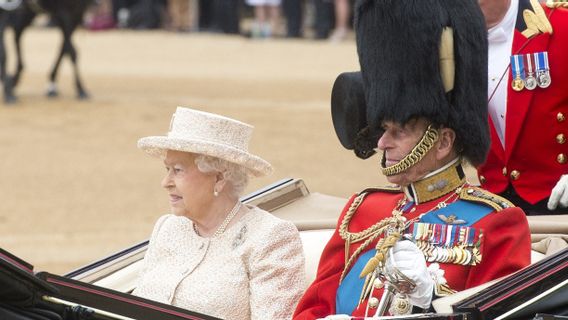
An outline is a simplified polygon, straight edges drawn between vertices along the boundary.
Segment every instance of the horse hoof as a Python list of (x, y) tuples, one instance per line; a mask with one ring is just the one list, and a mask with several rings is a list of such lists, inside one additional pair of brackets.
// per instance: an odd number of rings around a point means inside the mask
[(77, 97), (78, 100), (88, 100), (90, 98), (89, 94), (85, 92), (82, 92), (78, 94)]
[(11, 95), (9, 96), (4, 96), (4, 103), (7, 105), (13, 105), (17, 102), (17, 98), (15, 96)]
[(59, 96), (59, 93), (55, 90), (48, 90), (46, 95), (48, 96), (46, 97), (54, 98)]

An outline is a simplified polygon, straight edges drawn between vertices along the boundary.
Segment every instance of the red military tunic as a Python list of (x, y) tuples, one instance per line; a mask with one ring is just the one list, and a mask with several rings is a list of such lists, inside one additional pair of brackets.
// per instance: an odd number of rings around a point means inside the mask
[[(552, 189), (563, 174), (568, 174), (568, 85), (568, 10), (560, 8), (552, 11), (545, 7), (546, 14), (553, 28), (553, 34), (542, 33), (528, 39), (521, 33), (526, 27), (523, 21), (517, 20), (512, 47), (512, 54), (524, 54), (548, 51), (551, 83), (547, 89), (538, 87), (533, 90), (524, 89), (518, 92), (512, 89), (511, 67), (501, 84), (508, 86), (505, 126), (505, 147), (501, 144), (491, 118), (491, 148), (485, 164), (478, 168), (479, 177), (483, 188), (495, 193), (501, 193), (511, 184), (519, 196), (529, 203), (534, 204), (549, 197)], [(519, 4), (519, 18), (523, 10), (531, 8), (528, 0), (521, 0)]]
[[(470, 202), (482, 209), (480, 214), (472, 216), (465, 212), (451, 211), (457, 220), (470, 220), (475, 222), (470, 225), (474, 230), (482, 230), (480, 252), (482, 257), (481, 262), (474, 266), (451, 263), (431, 262), (427, 264), (439, 263), (440, 269), (445, 271), (444, 276), (450, 288), (457, 291), (463, 290), (509, 274), (524, 267), (530, 263), (530, 233), (524, 212), (516, 207), (500, 209), (494, 202), (503, 200), (477, 188), (465, 187), (474, 191), (474, 199), (466, 201), (456, 195), (453, 203)], [(336, 309), (336, 295), (345, 263), (345, 242), (339, 234), (339, 227), (355, 197), (354, 195), (348, 202), (339, 219), (338, 227), (322, 253), (316, 278), (302, 297), (295, 312), (294, 319), (315, 319), (338, 313)], [(404, 196), (402, 192), (391, 193), (379, 189), (369, 193), (357, 209), (348, 226), (348, 231), (353, 233), (367, 229), (380, 220), (391, 216), (393, 210)], [(436, 206), (448, 196), (443, 196), (437, 199), (419, 204), (403, 215), (408, 219), (415, 219), (425, 213), (432, 218), (439, 212)], [(369, 300), (367, 299), (350, 314), (354, 316), (363, 316)], [(350, 256), (364, 241), (350, 245), (349, 252)], [(382, 289), (373, 291), (373, 296), (379, 299), (382, 293)], [(375, 247), (376, 241), (366, 248), (361, 255)], [(359, 299), (358, 294), (350, 299)], [(446, 224), (440, 219), (439, 224)], [(445, 208), (451, 208), (450, 204)]]

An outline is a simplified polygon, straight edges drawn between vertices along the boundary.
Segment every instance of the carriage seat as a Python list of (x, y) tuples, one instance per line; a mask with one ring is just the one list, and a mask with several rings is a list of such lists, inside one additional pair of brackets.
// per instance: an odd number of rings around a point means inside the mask
[[(277, 217), (294, 222), (300, 232), (300, 236), (303, 244), (306, 264), (305, 268), (307, 284), (314, 280), (322, 251), (332, 235), (336, 226), (338, 217), (347, 200), (343, 198), (317, 193), (310, 193), (302, 180), (298, 179), (291, 179), (279, 182), (243, 200), (246, 204), (255, 205), (272, 213)], [(528, 216), (531, 232), (533, 247), (531, 263), (533, 263), (559, 250), (568, 245), (568, 215), (563, 216)], [(133, 289), (144, 252), (140, 251), (129, 257), (127, 262), (122, 265), (114, 266), (112, 272), (107, 272), (104, 277), (87, 277), (81, 280), (128, 293)]]

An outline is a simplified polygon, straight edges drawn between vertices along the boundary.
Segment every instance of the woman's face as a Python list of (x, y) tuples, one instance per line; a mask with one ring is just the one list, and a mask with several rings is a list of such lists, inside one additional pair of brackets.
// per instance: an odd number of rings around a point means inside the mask
[(193, 220), (200, 220), (207, 211), (213, 199), (213, 189), (216, 181), (216, 177), (215, 173), (204, 173), (199, 171), (195, 162), (196, 155), (192, 153), (168, 150), (164, 162), (166, 171), (166, 175), (162, 181), (162, 185), (168, 192), (171, 209), (174, 214), (180, 216), (185, 216)]
[[(428, 127), (428, 123), (422, 119), (408, 121), (410, 122), (405, 125), (401, 125), (387, 120), (383, 125), (384, 132), (378, 142), (378, 148), (384, 152), (385, 164), (387, 167), (397, 163), (410, 153), (420, 140)], [(403, 172), (392, 176), (388, 176), (387, 179), (390, 183), (396, 184), (401, 186), (405, 186), (420, 179), (430, 172), (435, 163), (432, 152), (428, 152), (423, 159)]]

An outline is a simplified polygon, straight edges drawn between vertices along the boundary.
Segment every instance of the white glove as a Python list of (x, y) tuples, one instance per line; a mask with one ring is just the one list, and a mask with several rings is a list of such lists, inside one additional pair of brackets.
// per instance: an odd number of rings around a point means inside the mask
[(316, 320), (350, 320), (351, 318), (351, 316), (344, 314), (336, 314), (334, 315), (329, 315), (324, 318), (319, 318)]
[(562, 175), (557, 183), (551, 192), (547, 206), (549, 210), (555, 210), (559, 204), (561, 208), (562, 207), (568, 207), (568, 175)]
[(431, 277), (426, 265), (426, 261), (423, 254), (417, 246), (411, 241), (406, 240), (397, 242), (394, 246), (392, 253), (387, 259), (385, 267), (387, 273), (393, 273), (394, 267), (398, 268), (402, 273), (413, 281), (416, 285), (415, 289), (407, 295), (411, 304), (425, 309), (429, 308), (432, 300), (433, 295), (434, 281)]

